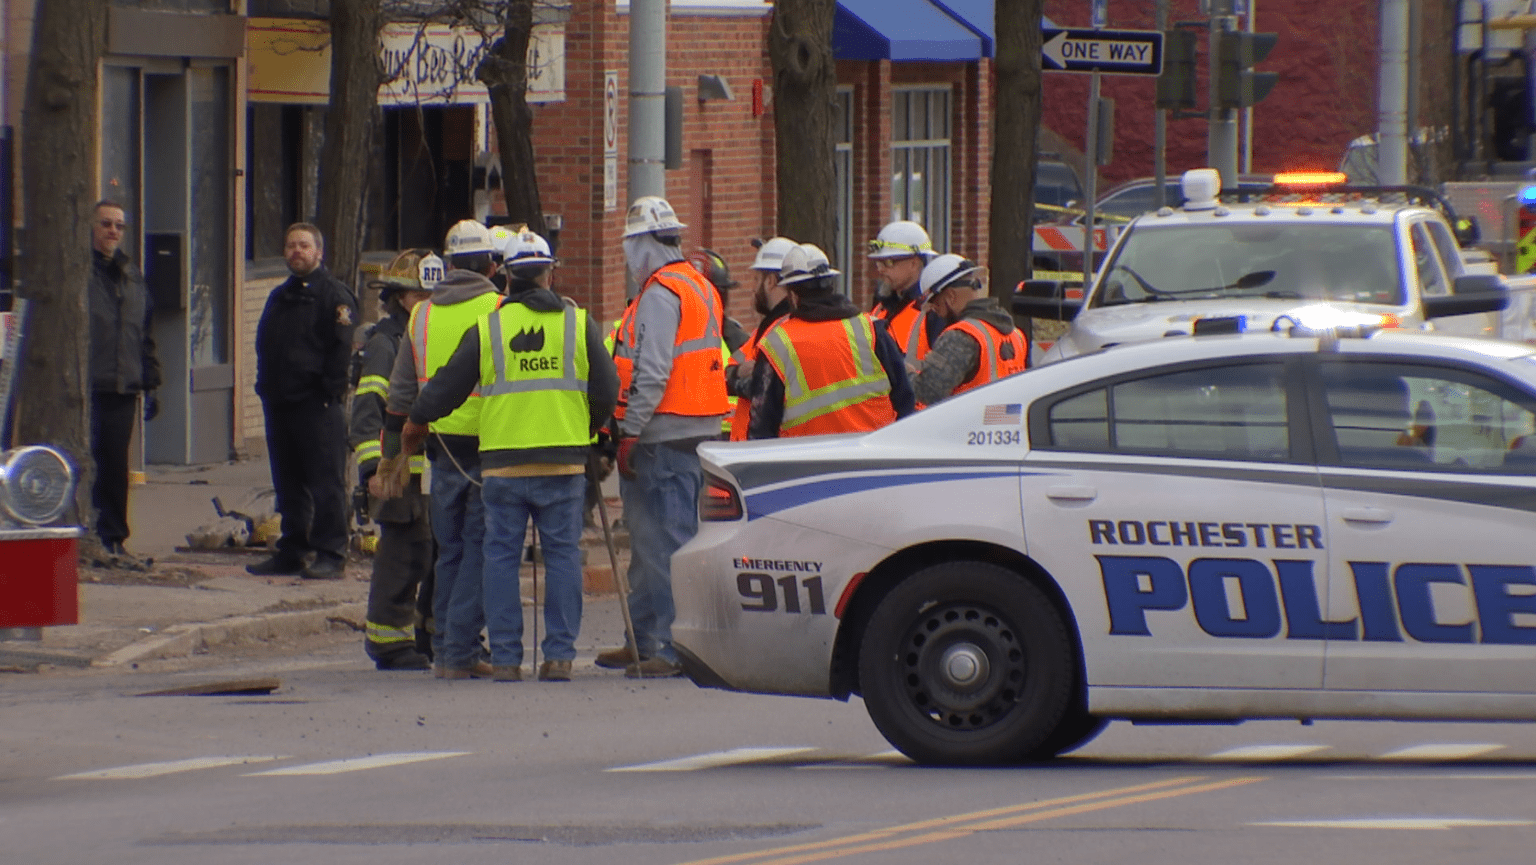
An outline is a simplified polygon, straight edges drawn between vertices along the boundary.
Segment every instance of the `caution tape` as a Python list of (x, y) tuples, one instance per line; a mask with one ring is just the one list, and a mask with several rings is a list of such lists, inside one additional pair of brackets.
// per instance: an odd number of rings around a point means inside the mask
[(1055, 280), (1063, 282), (1075, 282), (1079, 284), (1083, 283), (1083, 273), (1080, 271), (1059, 271), (1035, 269), (1031, 278), (1042, 280)]
[[(1033, 209), (1074, 216), (1086, 216), (1086, 210), (1082, 208), (1060, 206), (1036, 202)], [(1109, 214), (1096, 212), (1095, 217), (1096, 221), (1101, 221), (1121, 224), (1130, 222), (1132, 218), (1115, 214)]]

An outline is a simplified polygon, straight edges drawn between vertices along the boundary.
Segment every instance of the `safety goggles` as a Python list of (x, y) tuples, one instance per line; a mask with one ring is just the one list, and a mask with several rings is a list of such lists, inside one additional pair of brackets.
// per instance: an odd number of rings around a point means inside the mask
[(885, 252), (900, 252), (906, 255), (916, 256), (930, 250), (923, 248), (923, 245), (906, 244), (874, 239), (867, 242), (867, 253), (873, 255)]

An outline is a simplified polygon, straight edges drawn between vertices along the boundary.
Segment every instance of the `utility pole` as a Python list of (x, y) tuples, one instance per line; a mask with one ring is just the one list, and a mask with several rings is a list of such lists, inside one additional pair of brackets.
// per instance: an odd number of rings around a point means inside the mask
[(1381, 39), (1378, 110), (1378, 180), (1383, 186), (1405, 185), (1407, 174), (1407, 143), (1409, 8), (1410, 0), (1383, 0), (1380, 9)]
[(629, 69), (630, 95), (628, 141), (628, 183), (629, 203), (644, 195), (665, 196), (665, 113), (667, 0), (631, 0), (629, 8)]
[(1223, 34), (1236, 30), (1236, 18), (1234, 14), (1234, 0), (1209, 0), (1210, 10), (1209, 55), (1212, 60), (1209, 83), (1208, 164), (1221, 174), (1223, 188), (1235, 188), (1237, 184), (1237, 145), (1238, 125), (1236, 109), (1221, 106), (1221, 75), (1216, 58), (1220, 57)]

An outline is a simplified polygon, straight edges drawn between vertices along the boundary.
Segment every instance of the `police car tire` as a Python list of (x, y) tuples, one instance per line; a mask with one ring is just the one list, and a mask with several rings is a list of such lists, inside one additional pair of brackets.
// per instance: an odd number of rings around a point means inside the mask
[(1099, 735), (1108, 725), (1109, 719), (1090, 715), (1080, 706), (1074, 706), (1068, 710), (1055, 729), (1042, 744), (1033, 750), (1027, 758), (1031, 761), (1045, 761), (1080, 748)]
[(1067, 713), (1075, 680), (1075, 662), (1068, 631), (1055, 607), (1040, 589), (1014, 572), (989, 563), (961, 561), (929, 566), (903, 581), (881, 600), (863, 632), (859, 663), (860, 685), (867, 710), (879, 730), (898, 750), (919, 763), (943, 765), (1011, 764), (1031, 759), (1056, 730)]

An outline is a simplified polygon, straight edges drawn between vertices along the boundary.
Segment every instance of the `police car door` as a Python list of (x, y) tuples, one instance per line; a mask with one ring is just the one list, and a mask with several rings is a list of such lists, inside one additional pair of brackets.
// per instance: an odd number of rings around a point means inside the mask
[(1536, 398), (1521, 387), (1474, 367), (1427, 364), (1418, 359), (1353, 356), (1347, 354), (1317, 357), (1318, 446), (1327, 515), (1326, 539), (1333, 577), (1328, 603), (1329, 637), (1324, 685), (1337, 690), (1536, 693), (1536, 460)]
[(1039, 399), (1030, 408), (1031, 445), (1021, 480), (1027, 553), (1063, 584), (1079, 624), (1090, 686), (1320, 689), (1323, 667), (1319, 599), (1326, 596), (1322, 496), (1305, 426), (1305, 398), (1293, 355), (1204, 362), (1126, 374)]

